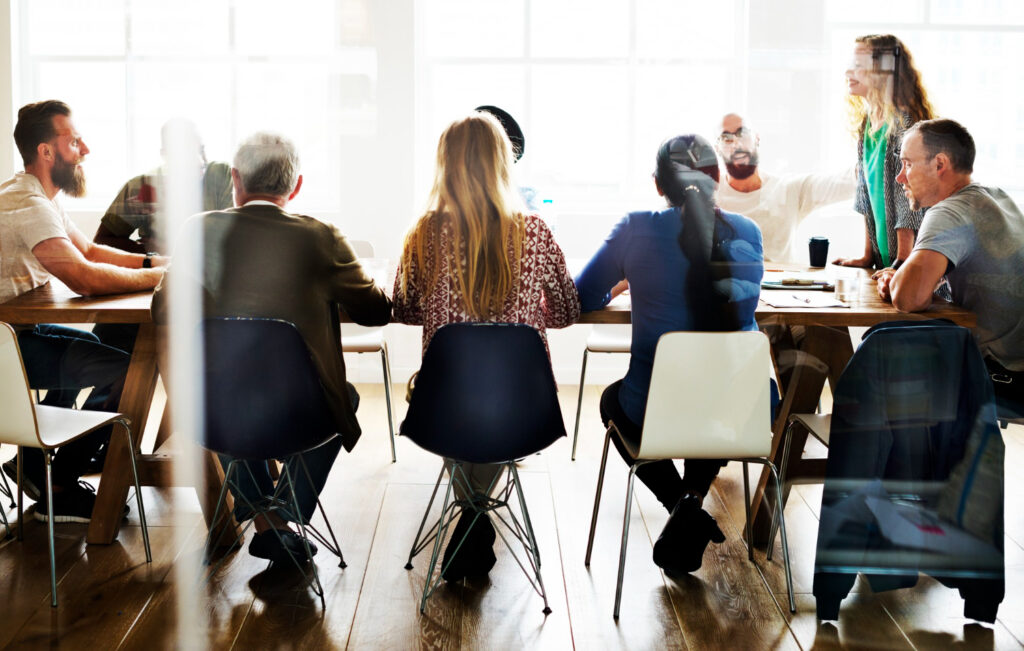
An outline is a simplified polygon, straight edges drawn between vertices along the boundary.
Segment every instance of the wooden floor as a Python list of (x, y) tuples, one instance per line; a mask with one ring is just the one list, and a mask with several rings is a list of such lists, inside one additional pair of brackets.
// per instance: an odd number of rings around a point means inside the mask
[[(725, 531), (728, 541), (707, 551), (702, 569), (679, 581), (665, 577), (651, 561), (651, 546), (668, 515), (645, 489), (638, 490), (629, 545), (621, 619), (611, 618), (626, 472), (617, 458), (611, 458), (591, 569), (582, 564), (603, 434), (595, 411), (600, 388), (587, 387), (579, 458), (569, 462), (571, 440), (564, 440), (521, 464), (521, 476), (539, 543), (552, 614), (543, 616), (542, 603), (508, 553), (499, 543), (498, 562), (487, 581), (439, 588), (422, 617), (417, 611), (427, 560), (419, 557), (412, 572), (402, 568), (440, 466), (437, 459), (399, 438), (397, 465), (389, 462), (382, 385), (364, 385), (360, 416), (365, 435), (354, 453), (340, 455), (324, 498), (349, 565), (342, 571), (322, 549), (317, 559), (326, 592), (327, 611), (293, 576), (241, 551), (231, 556), (206, 590), (188, 587), (209, 617), (208, 639), (212, 648), (393, 649), (422, 648), (468, 649), (547, 648), (614, 649), (921, 648), (1020, 649), (1024, 640), (1024, 484), (1024, 427), (1006, 430), (1006, 595), (995, 627), (965, 621), (958, 594), (923, 576), (916, 588), (874, 595), (862, 580), (843, 604), (839, 624), (817, 624), (811, 587), (821, 486), (797, 486), (787, 512), (798, 613), (789, 615), (780, 552), (768, 563), (760, 551), (750, 564), (740, 535), (743, 519), (741, 466), (734, 463), (724, 470), (705, 505)], [(143, 489), (155, 558), (147, 566), (135, 512), (113, 546), (85, 546), (85, 525), (57, 525), (58, 609), (50, 609), (45, 525), (27, 520), (25, 542), (0, 542), (0, 648), (158, 649), (175, 647), (175, 601), (174, 564), (196, 562), (205, 532), (194, 493), (187, 489)], [(563, 415), (572, 424), (577, 387), (563, 386), (561, 393)], [(398, 400), (399, 418), (406, 406)]]

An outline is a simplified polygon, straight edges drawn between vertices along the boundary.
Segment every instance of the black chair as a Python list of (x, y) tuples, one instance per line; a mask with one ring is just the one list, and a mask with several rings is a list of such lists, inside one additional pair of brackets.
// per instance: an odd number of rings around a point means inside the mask
[(957, 590), (965, 600), (964, 616), (993, 623), (1005, 591), (1003, 536), (1003, 441), (997, 425), (992, 385), (970, 330), (938, 321), (884, 323), (871, 329), (843, 372), (836, 387), (818, 537), (813, 588), (819, 619), (838, 619), (841, 600), (847, 595), (858, 573), (863, 573), (875, 592), (914, 585), (922, 572)]
[[(547, 447), (558, 438), (566, 435), (551, 367), (543, 342), (536, 330), (522, 324), (448, 324), (437, 331), (427, 348), (405, 420), (399, 431), (425, 450), (453, 460), (439, 520), (424, 535), (424, 528), (445, 471), (441, 470), (409, 555), (406, 569), (412, 569), (412, 558), (433, 542), (430, 565), (419, 609), (423, 613), (427, 599), (440, 584), (443, 568), (435, 574), (439, 551), (453, 520), (466, 510), (479, 516), (488, 513), (495, 514), (497, 532), (544, 602), (544, 613), (550, 613), (540, 572), (540, 556), (515, 462)], [(474, 492), (462, 467), (465, 463), (502, 464), (507, 469), (505, 484), (494, 497)], [(505, 533), (513, 535), (526, 551), (529, 571), (516, 554)], [(452, 499), (453, 488), (458, 482), (470, 499)], [(513, 492), (518, 499), (522, 522), (511, 509)]]
[[(313, 482), (302, 454), (323, 445), (336, 436), (336, 428), (317, 371), (305, 342), (293, 324), (282, 320), (254, 318), (217, 318), (203, 321), (204, 351), (204, 426), (203, 447), (233, 459), (225, 470), (225, 479), (211, 522), (218, 522), (229, 485), (255, 515), (275, 509), (291, 515), (290, 520), (297, 522), (309, 558), (308, 536), (312, 535), (339, 559), (342, 569), (346, 565), (330, 523), (318, 498), (317, 505), (324, 519), (330, 542), (314, 527), (301, 517), (294, 488), (297, 481)], [(250, 462), (263, 462), (270, 459), (285, 460), (273, 496), (252, 504), (238, 491), (237, 473), (246, 472), (255, 485)], [(307, 578), (324, 606), (324, 596), (315, 563), (310, 563), (311, 571)], [(216, 541), (208, 540), (206, 559), (219, 547), (224, 529)], [(296, 475), (287, 460), (295, 458), (304, 478)], [(305, 575), (303, 563), (289, 551), (290, 558)], [(237, 545), (249, 527), (250, 521), (231, 544)]]

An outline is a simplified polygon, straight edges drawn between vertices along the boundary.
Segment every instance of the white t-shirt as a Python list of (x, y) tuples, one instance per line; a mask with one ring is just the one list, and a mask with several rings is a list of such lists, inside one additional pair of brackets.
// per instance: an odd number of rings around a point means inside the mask
[(852, 167), (839, 174), (827, 175), (807, 174), (776, 177), (759, 171), (763, 183), (759, 190), (743, 193), (732, 188), (726, 179), (718, 185), (717, 200), (719, 207), (726, 211), (738, 213), (756, 221), (762, 232), (765, 261), (807, 263), (807, 249), (800, 251), (795, 247), (794, 237), (800, 223), (814, 210), (824, 205), (853, 197), (857, 180)]
[(0, 186), (0, 304), (48, 282), (52, 276), (32, 253), (33, 248), (42, 241), (56, 237), (69, 238), (75, 227), (59, 203), (47, 197), (37, 177), (24, 172), (20, 172)]

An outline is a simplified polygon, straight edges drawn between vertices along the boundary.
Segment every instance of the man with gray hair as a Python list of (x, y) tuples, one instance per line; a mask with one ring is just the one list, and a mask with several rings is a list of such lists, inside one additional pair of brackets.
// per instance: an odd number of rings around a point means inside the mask
[(944, 278), (948, 283), (953, 303), (977, 313), (978, 321), (973, 333), (988, 367), (998, 404), (1016, 417), (1024, 416), (1024, 224), (1024, 215), (1004, 190), (977, 184), (972, 178), (976, 149), (972, 136), (961, 124), (945, 118), (918, 122), (904, 134), (901, 152), (901, 168), (896, 180), (902, 187), (912, 210), (927, 208), (913, 251), (899, 270), (882, 269), (877, 280), (878, 294), (902, 312), (925, 311), (933, 302), (935, 291)]
[[(280, 135), (256, 132), (240, 145), (231, 168), (236, 208), (202, 213), (186, 221), (174, 265), (154, 294), (152, 309), (156, 323), (167, 323), (168, 283), (193, 281), (201, 284), (204, 317), (260, 317), (284, 320), (295, 325), (307, 345), (319, 374), (340, 437), (303, 454), (313, 482), (297, 481), (296, 491), (302, 518), (308, 522), (340, 447), (351, 451), (362, 433), (355, 414), (359, 396), (346, 380), (340, 337), (339, 308), (358, 324), (372, 326), (388, 324), (391, 314), (391, 301), (359, 264), (350, 245), (336, 227), (306, 216), (289, 213), (284, 208), (299, 193), (303, 181), (294, 144)], [(255, 518), (256, 533), (248, 549), (252, 555), (278, 562), (287, 561), (290, 552), (301, 559), (306, 554), (301, 538), (289, 528), (288, 514), (274, 512)], [(273, 484), (265, 464), (250, 464), (254, 477), (244, 476), (238, 482), (250, 503), (273, 494)], [(236, 501), (235, 516), (239, 521), (255, 517), (240, 499)], [(186, 244), (202, 238), (203, 247)], [(202, 248), (202, 260), (194, 258), (198, 248)]]

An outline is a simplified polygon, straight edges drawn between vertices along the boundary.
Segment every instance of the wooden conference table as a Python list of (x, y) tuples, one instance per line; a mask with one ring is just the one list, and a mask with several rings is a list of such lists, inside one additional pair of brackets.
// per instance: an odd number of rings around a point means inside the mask
[[(976, 325), (975, 314), (952, 305), (933, 305), (926, 313), (902, 314), (878, 298), (875, 285), (864, 270), (858, 298), (849, 308), (775, 308), (761, 302), (755, 314), (759, 325), (804, 326), (804, 336), (795, 348), (786, 347), (787, 336), (772, 345), (783, 384), (783, 401), (773, 428), (772, 459), (780, 467), (783, 435), (790, 414), (814, 412), (826, 380), (834, 388), (839, 375), (853, 353), (848, 327), (867, 327), (889, 320), (944, 318), (967, 327)], [(0, 321), (19, 324), (42, 323), (136, 323), (140, 325), (119, 409), (130, 418), (136, 451), (141, 442), (157, 381), (156, 330), (149, 314), (151, 292), (103, 297), (80, 297), (56, 280), (0, 305)], [(130, 482), (130, 469), (122, 437), (112, 437), (87, 538), (88, 543), (110, 544), (116, 538)], [(140, 455), (139, 470), (143, 485), (172, 485), (171, 456), (158, 452)], [(801, 460), (807, 431), (796, 431), (791, 449), (788, 476), (794, 479), (824, 476), (824, 460)], [(766, 540), (771, 516), (764, 495), (769, 475), (764, 472), (755, 493), (755, 541), (762, 545)], [(600, 311), (582, 314), (581, 323), (630, 323), (629, 304), (614, 304)]]

